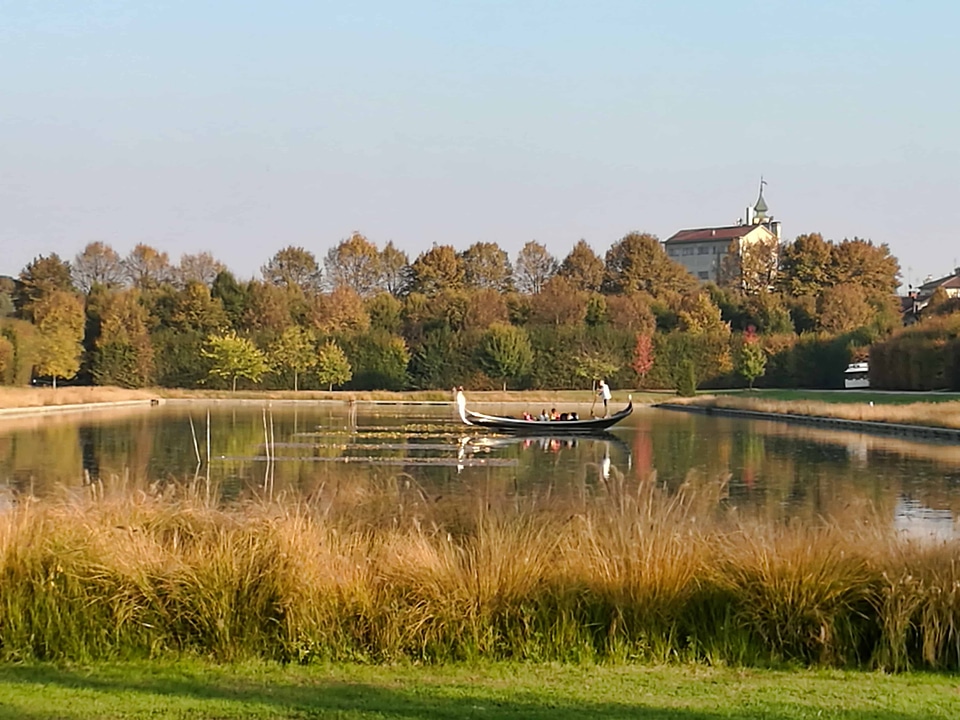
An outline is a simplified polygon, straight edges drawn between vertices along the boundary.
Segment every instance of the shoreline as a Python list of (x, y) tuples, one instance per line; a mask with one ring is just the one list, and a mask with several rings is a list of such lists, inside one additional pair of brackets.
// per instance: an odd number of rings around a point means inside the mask
[(666, 402), (652, 405), (659, 409), (749, 419), (778, 421), (787, 423), (823, 426), (831, 426), (837, 429), (852, 430), (880, 435), (906, 436), (930, 440), (960, 441), (960, 429), (916, 424), (863, 420), (855, 420), (828, 416), (773, 412), (688, 403)]

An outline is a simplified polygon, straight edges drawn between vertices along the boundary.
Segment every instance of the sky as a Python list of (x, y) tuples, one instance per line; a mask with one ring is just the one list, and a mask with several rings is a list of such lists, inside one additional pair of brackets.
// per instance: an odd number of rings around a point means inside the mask
[(674, 0), (456, 0), (246, 1), (0, 0), (0, 274), (16, 275), (34, 256), (54, 252), (70, 260), (89, 242), (102, 240), (124, 254), (141, 241), (168, 252), (175, 262), (182, 253), (209, 250), (242, 278), (252, 277), (279, 248), (298, 244), (322, 256), (355, 230), (382, 246), (390, 239), (413, 258), (436, 242), (464, 249), (476, 241), (496, 241), (513, 256), (530, 239), (543, 243), (560, 259), (583, 237), (601, 254), (628, 231), (646, 231), (665, 239), (681, 228), (733, 224), (756, 199), (760, 176), (766, 178), (765, 199), (788, 239), (815, 230), (834, 240), (856, 236), (887, 244), (900, 260), (905, 283), (948, 274), (960, 263), (960, 42), (960, 3), (934, 0)]

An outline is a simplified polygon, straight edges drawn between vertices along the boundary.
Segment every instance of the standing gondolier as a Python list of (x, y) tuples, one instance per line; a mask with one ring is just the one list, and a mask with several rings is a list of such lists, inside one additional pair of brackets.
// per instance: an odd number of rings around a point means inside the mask
[(605, 382), (605, 380), (601, 379), (598, 386), (597, 396), (602, 399), (604, 408), (604, 417), (608, 417), (608, 403), (612, 396), (609, 386)]

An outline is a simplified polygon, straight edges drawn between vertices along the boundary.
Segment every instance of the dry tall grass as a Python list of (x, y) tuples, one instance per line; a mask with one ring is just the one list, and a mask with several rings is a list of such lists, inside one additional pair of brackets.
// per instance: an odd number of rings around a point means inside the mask
[(201, 493), (184, 492), (174, 500), (140, 496), (23, 504), (0, 517), (0, 655), (5, 659), (73, 659), (150, 656), (187, 652), (228, 660), (256, 656), (303, 663), (317, 658), (436, 661), (479, 657), (537, 659), (693, 658), (726, 663), (803, 662), (901, 668), (912, 667), (960, 668), (960, 569), (956, 545), (915, 545), (875, 526), (772, 527), (752, 524), (708, 525), (699, 519), (695, 497), (662, 495), (652, 482), (640, 482), (589, 508), (459, 508), (454, 516), (369, 515), (362, 511), (274, 501), (218, 508)]
[(960, 401), (921, 402), (899, 405), (893, 404), (837, 403), (803, 400), (778, 401), (755, 398), (716, 396), (707, 396), (688, 400), (675, 399), (669, 402), (711, 407), (735, 409), (778, 414), (789, 414), (853, 420), (952, 428), (960, 428)]

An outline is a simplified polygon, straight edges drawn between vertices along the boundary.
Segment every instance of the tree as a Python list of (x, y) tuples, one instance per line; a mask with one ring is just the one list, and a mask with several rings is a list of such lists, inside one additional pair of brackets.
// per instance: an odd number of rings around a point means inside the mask
[(656, 321), (647, 298), (643, 293), (631, 293), (626, 295), (606, 297), (607, 315), (610, 323), (615, 327), (636, 332), (651, 334), (655, 331)]
[(379, 261), (381, 273), (380, 282), (382, 288), (395, 297), (400, 297), (407, 293), (411, 279), (411, 270), (408, 255), (394, 246), (390, 240), (381, 252)]
[(644, 233), (630, 233), (612, 246), (605, 256), (604, 290), (609, 293), (620, 294), (638, 291), (643, 291), (655, 297), (665, 292), (689, 292), (697, 287), (697, 281), (680, 265), (669, 258), (655, 236)]
[(51, 294), (59, 291), (70, 292), (74, 290), (69, 263), (62, 261), (55, 252), (48, 256), (39, 255), (21, 271), (13, 295), (14, 303), (20, 317), (28, 320), (35, 321), (33, 309), (34, 304)]
[(263, 352), (250, 340), (239, 336), (232, 330), (224, 334), (209, 336), (200, 354), (212, 362), (208, 374), (213, 377), (230, 380), (234, 392), (239, 378), (247, 379), (253, 382), (259, 382), (263, 374), (269, 369)]
[(341, 334), (347, 332), (363, 332), (370, 328), (370, 320), (362, 299), (354, 290), (344, 286), (340, 286), (329, 294), (320, 294), (313, 299), (312, 314), (313, 326), (322, 333), (333, 334)]
[(122, 258), (111, 246), (101, 242), (93, 242), (86, 245), (85, 249), (77, 254), (72, 265), (72, 275), (75, 286), (84, 293), (88, 293), (96, 285), (102, 285), (109, 288), (117, 287), (123, 284), (125, 274)]
[(70, 379), (79, 371), (85, 320), (83, 303), (74, 293), (58, 290), (45, 296), (35, 303), (33, 309), (35, 323), (38, 330), (37, 361), (36, 370), (39, 375), (52, 377), (54, 389), (58, 378)]
[(509, 315), (507, 306), (503, 293), (489, 288), (469, 293), (466, 297), (466, 310), (463, 321), (463, 328), (470, 330), (484, 330), (493, 323), (499, 322), (504, 323), (509, 322)]
[(242, 325), (251, 329), (265, 331), (272, 334), (279, 334), (293, 323), (292, 307), (296, 299), (302, 298), (299, 288), (272, 284), (254, 280), (249, 282), (243, 292), (244, 298), (243, 306)]
[(142, 290), (155, 289), (164, 283), (169, 282), (172, 278), (172, 270), (170, 266), (168, 253), (160, 251), (146, 244), (140, 243), (130, 252), (123, 262), (124, 271), (127, 278), (133, 287)]
[(481, 340), (478, 359), (481, 366), (491, 377), (502, 379), (504, 392), (509, 379), (517, 379), (526, 374), (533, 360), (533, 353), (529, 338), (523, 329), (502, 323), (494, 323), (487, 331)]
[(867, 294), (889, 296), (894, 294), (900, 284), (900, 266), (896, 258), (891, 255), (889, 248), (886, 244), (876, 246), (870, 241), (854, 237), (852, 240), (845, 239), (832, 249), (831, 275), (834, 284), (851, 284), (862, 288)]
[(513, 271), (506, 252), (501, 249), (497, 243), (491, 242), (476, 242), (461, 254), (464, 271), (464, 281), (466, 286), (475, 289), (490, 289), (503, 292), (513, 289)]
[(868, 325), (877, 313), (865, 297), (862, 289), (853, 284), (840, 284), (823, 291), (819, 301), (818, 311), (820, 328), (830, 333), (838, 334), (851, 331)]
[(747, 243), (736, 240), (731, 242), (721, 262), (718, 281), (721, 286), (735, 289), (748, 295), (769, 291), (776, 279), (778, 266), (779, 246), (777, 238), (769, 238)]
[(243, 321), (247, 300), (247, 292), (237, 281), (234, 275), (229, 270), (223, 270), (218, 273), (211, 286), (211, 297), (220, 300), (230, 323), (235, 329), (239, 329)]
[(763, 375), (766, 367), (767, 357), (754, 328), (750, 326), (743, 334), (738, 350), (735, 356), (735, 367), (738, 373), (746, 379), (751, 390), (756, 378)]
[(403, 303), (389, 292), (382, 291), (367, 299), (364, 304), (366, 312), (369, 317), (371, 327), (392, 333), (396, 333), (400, 331), (402, 324)]
[(680, 328), (685, 331), (694, 333), (715, 332), (729, 332), (729, 325), (723, 322), (720, 309), (713, 302), (709, 294), (705, 292), (698, 292), (684, 297), (681, 303), (681, 307), (678, 313)]
[(343, 287), (350, 289), (362, 297), (370, 296), (377, 288), (381, 277), (381, 255), (376, 246), (358, 232), (354, 232), (350, 237), (329, 250), (324, 263), (327, 285), (332, 289)]
[(819, 233), (801, 234), (791, 243), (785, 244), (780, 251), (780, 267), (777, 280), (778, 287), (787, 295), (792, 297), (805, 296), (817, 296), (827, 286), (832, 283), (831, 273), (832, 249), (830, 243), (826, 242)]
[(312, 333), (298, 326), (294, 325), (285, 329), (270, 347), (269, 352), (270, 365), (276, 370), (289, 369), (294, 373), (294, 392), (299, 391), (298, 383), (299, 375), (317, 364), (318, 359), (315, 350), (315, 339)]
[(352, 368), (344, 351), (334, 341), (327, 341), (320, 348), (316, 360), (317, 374), (319, 381), (322, 385), (327, 385), (331, 392), (334, 385), (342, 385), (352, 380)]
[(532, 294), (540, 292), (544, 285), (558, 270), (558, 262), (548, 251), (545, 246), (535, 241), (528, 241), (517, 254), (514, 273), (518, 290), (525, 293)]
[(587, 298), (585, 292), (578, 290), (568, 278), (557, 274), (545, 283), (540, 293), (531, 296), (530, 301), (531, 312), (530, 317), (531, 321), (538, 324), (560, 325), (581, 323), (585, 319)]
[(194, 254), (183, 254), (177, 267), (173, 274), (177, 284), (182, 288), (193, 281), (211, 287), (216, 280), (226, 269), (222, 263), (214, 258), (210, 252), (205, 251)]
[(153, 349), (147, 328), (148, 316), (146, 309), (140, 302), (140, 292), (134, 289), (108, 293), (103, 299), (99, 312), (100, 332), (95, 345), (92, 373), (96, 383), (102, 385), (114, 385), (133, 388), (147, 386), (154, 375)]
[(652, 369), (655, 361), (654, 344), (651, 334), (645, 333), (638, 333), (636, 337), (636, 341), (634, 346), (631, 367), (637, 374), (640, 380), (641, 384)]
[(260, 269), (266, 282), (273, 285), (300, 288), (306, 293), (319, 291), (321, 279), (321, 271), (313, 253), (301, 247), (288, 246), (275, 254), (268, 263)]
[(434, 245), (431, 249), (423, 253), (416, 259), (411, 267), (411, 284), (412, 290), (429, 296), (435, 295), (444, 290), (458, 290), (463, 288), (464, 284), (465, 272), (462, 259), (451, 245)]
[(578, 290), (589, 292), (598, 292), (601, 288), (604, 276), (604, 262), (592, 249), (585, 240), (581, 238), (562, 262), (558, 270), (558, 274), (566, 278)]

